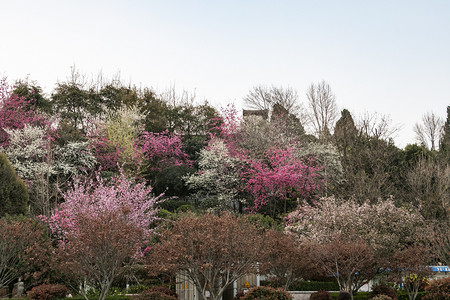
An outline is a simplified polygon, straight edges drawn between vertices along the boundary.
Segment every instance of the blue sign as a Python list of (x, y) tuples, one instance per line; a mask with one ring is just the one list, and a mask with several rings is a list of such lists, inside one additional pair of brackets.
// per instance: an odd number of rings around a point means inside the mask
[(432, 271), (437, 272), (450, 272), (450, 268), (447, 266), (431, 266)]

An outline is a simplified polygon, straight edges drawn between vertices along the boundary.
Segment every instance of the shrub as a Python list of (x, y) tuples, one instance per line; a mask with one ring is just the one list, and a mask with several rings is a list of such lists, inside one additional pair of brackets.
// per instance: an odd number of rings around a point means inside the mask
[(167, 295), (172, 296), (176, 298), (178, 298), (178, 294), (173, 290), (163, 286), (154, 286), (149, 290), (152, 292), (159, 292)]
[(13, 215), (26, 214), (28, 205), (29, 197), (27, 188), (25, 184), (16, 173), (5, 154), (0, 153), (0, 207), (2, 208), (0, 211), (0, 217), (1, 217), (7, 214)]
[(238, 291), (234, 298), (233, 299), (233, 300), (237, 300), (242, 298), (245, 294), (246, 293), (242, 290), (240, 291)]
[(450, 298), (450, 277), (445, 278), (431, 281), (430, 282), (429, 284), (426, 288), (427, 294), (421, 299), (426, 300), (449, 300)]
[(138, 295), (133, 297), (134, 300), (177, 300), (178, 296), (175, 292), (167, 288), (159, 286), (155, 286), (148, 290), (146, 290), (142, 292)]
[(350, 300), (352, 299), (351, 294), (347, 292), (341, 291), (341, 293), (340, 291), (337, 299), (340, 300)]
[(396, 300), (398, 299), (398, 297), (397, 293), (394, 288), (386, 284), (382, 283), (383, 284), (376, 285), (373, 289), (369, 296), (369, 299), (373, 299), (376, 296), (381, 295), (385, 295), (390, 297), (391, 299)]
[(321, 281), (299, 281), (294, 283), (290, 285), (290, 290), (299, 291), (317, 291), (321, 290), (334, 291), (339, 291), (339, 286), (336, 281), (331, 281), (327, 282)]
[(142, 291), (150, 289), (150, 286), (141, 284), (135, 284), (137, 285), (133, 285), (129, 286), (128, 290), (127, 291), (128, 294), (137, 294), (142, 292)]
[(239, 299), (246, 300), (292, 300), (292, 296), (287, 292), (280, 289), (276, 289), (269, 287), (265, 287), (259, 286), (261, 287), (256, 287), (250, 290), (241, 298)]
[(47, 300), (60, 299), (65, 298), (66, 294), (68, 293), (68, 289), (63, 285), (59, 284), (43, 284), (38, 286), (37, 286), (32, 289), (28, 292), (28, 298), (32, 299), (33, 300)]
[(374, 300), (392, 300), (392, 298), (386, 295), (381, 294), (374, 297), (370, 299)]
[(321, 290), (314, 293), (312, 293), (309, 299), (312, 300), (333, 300), (332, 296), (331, 295), (328, 291)]

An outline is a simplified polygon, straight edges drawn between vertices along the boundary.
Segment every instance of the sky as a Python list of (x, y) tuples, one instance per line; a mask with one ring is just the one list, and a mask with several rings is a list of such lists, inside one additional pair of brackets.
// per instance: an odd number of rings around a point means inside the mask
[(293, 88), (298, 92), (300, 101), (307, 105), (306, 90), (312, 84), (324, 80), (332, 87), (339, 109), (348, 109), (356, 119), (363, 113), (376, 113), (390, 116), (393, 126), (400, 126), (394, 142), (400, 147), (416, 142), (413, 127), (428, 112), (433, 112), (444, 119), (450, 101), (450, 1), (444, 0), (366, 0), (312, 0), (308, 1), (296, 0), (222, 0), (109, 0), (105, 1), (87, 0), (0, 0), (0, 76), (6, 76), (10, 82), (27, 77), (37, 82), (49, 96), (58, 81), (63, 82), (70, 76), (70, 68), (74, 66), (82, 73), (92, 77), (101, 72), (106, 78), (119, 74), (124, 82), (161, 90), (174, 86), (179, 91), (186, 90), (196, 94), (198, 99), (207, 100), (218, 109), (232, 103), (239, 109), (244, 107), (242, 100), (254, 86), (262, 85)]

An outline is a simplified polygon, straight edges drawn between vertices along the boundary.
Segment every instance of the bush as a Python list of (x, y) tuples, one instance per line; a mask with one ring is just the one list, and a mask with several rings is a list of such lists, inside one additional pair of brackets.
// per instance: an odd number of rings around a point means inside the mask
[(137, 285), (133, 285), (129, 286), (128, 290), (127, 291), (128, 294), (137, 294), (142, 292), (142, 291), (150, 289), (150, 286), (141, 284), (135, 284)]
[(32, 289), (28, 292), (28, 298), (32, 299), (33, 300), (47, 300), (60, 299), (65, 298), (66, 294), (68, 293), (68, 289), (63, 285), (59, 284), (43, 284), (38, 286), (37, 286)]
[(287, 292), (280, 289), (276, 289), (269, 287), (265, 287), (259, 286), (261, 287), (256, 287), (250, 290), (242, 297), (239, 299), (246, 300), (292, 300), (292, 296)]
[(26, 214), (27, 212), (29, 198), (28, 191), (27, 187), (23, 181), (16, 173), (5, 154), (0, 153), (0, 207), (2, 208), (0, 211), (0, 217), (1, 217), (7, 214), (14, 215)]
[(370, 299), (374, 300), (392, 300), (392, 298), (386, 295), (381, 294), (374, 297)]
[(449, 300), (450, 298), (450, 277), (445, 278), (431, 281), (430, 282), (429, 284), (426, 288), (427, 294), (421, 299), (426, 300)]
[[(407, 293), (405, 293), (401, 292), (403, 293), (398, 293), (398, 300), (410, 300), (410, 299)], [(426, 292), (418, 292), (417, 296), (416, 296), (415, 300), (424, 300), (424, 295), (425, 297)], [(440, 297), (439, 299), (441, 299)]]
[(352, 299), (351, 294), (347, 292), (341, 291), (341, 293), (340, 291), (337, 299), (340, 300), (350, 300)]
[(312, 300), (333, 300), (332, 296), (331, 295), (328, 291), (321, 290), (311, 294), (311, 295), (309, 299)]
[(334, 291), (339, 291), (339, 286), (336, 281), (325, 282), (321, 281), (297, 281), (299, 282), (295, 282), (290, 286), (290, 290), (297, 291), (317, 291), (321, 290)]
[(396, 300), (398, 299), (398, 297), (397, 293), (394, 288), (386, 284), (382, 283), (383, 284), (376, 285), (372, 290), (372, 291), (369, 296), (369, 299), (373, 299), (375, 296), (384, 295), (389, 296), (391, 299)]
[(142, 292), (138, 295), (133, 297), (134, 300), (177, 300), (178, 296), (175, 291), (173, 291), (165, 287), (159, 286), (155, 286), (150, 289)]

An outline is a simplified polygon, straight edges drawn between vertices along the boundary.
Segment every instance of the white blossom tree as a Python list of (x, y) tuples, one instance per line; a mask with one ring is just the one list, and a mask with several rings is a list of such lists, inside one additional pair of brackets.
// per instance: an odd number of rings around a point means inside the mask
[(8, 145), (0, 147), (1, 151), (5, 153), (19, 176), (28, 184), (30, 193), (30, 200), (32, 205), (33, 213), (48, 215), (54, 203), (58, 188), (62, 187), (64, 183), (74, 175), (85, 173), (95, 165), (96, 161), (89, 149), (87, 142), (71, 142), (64, 146), (59, 146), (53, 143), (53, 139), (45, 128), (30, 125), (26, 125), (20, 129), (5, 129), (8, 135)]
[(243, 165), (242, 159), (238, 156), (231, 153), (224, 141), (218, 138), (213, 138), (207, 147), (201, 150), (199, 161), (199, 171), (192, 175), (185, 177), (186, 184), (189, 188), (197, 191), (197, 196), (209, 207), (231, 210), (239, 210), (239, 204), (244, 200), (239, 197), (239, 192), (241, 189), (241, 181), (240, 172)]
[[(390, 267), (392, 263), (392, 254), (408, 246), (420, 244), (428, 234), (423, 218), (418, 212), (402, 207), (397, 207), (394, 203), (393, 199), (381, 200), (377, 203), (371, 204), (367, 202), (360, 205), (355, 200), (343, 200), (331, 197), (320, 199), (315, 206), (301, 205), (296, 212), (291, 213), (287, 230), (296, 234), (300, 241), (313, 245), (314, 252), (322, 255), (314, 255), (317, 259), (319, 264), (324, 264), (329, 272), (330, 266), (335, 269), (337, 263), (340, 270), (347, 269), (351, 270), (350, 276), (351, 280), (342, 283), (346, 291), (357, 290), (371, 279), (381, 269)], [(370, 265), (355, 264), (355, 260), (359, 260), (362, 256), (357, 252), (345, 259), (334, 260), (333, 257), (343, 257), (335, 254), (340, 250), (347, 248), (352, 243), (374, 254), (370, 259), (374, 262)], [(364, 267), (364, 271), (357, 268), (347, 268), (352, 264), (357, 266)], [(369, 275), (362, 280), (361, 276), (355, 276), (356, 273)]]

